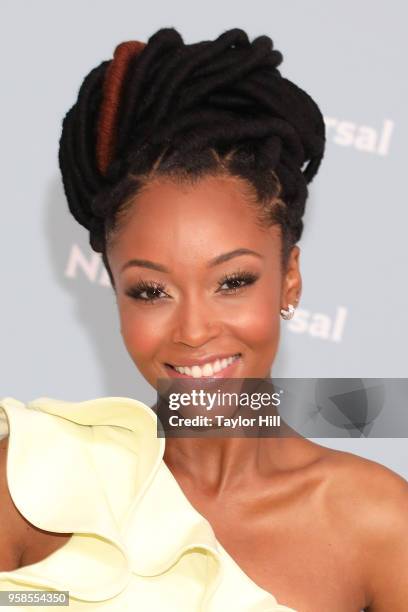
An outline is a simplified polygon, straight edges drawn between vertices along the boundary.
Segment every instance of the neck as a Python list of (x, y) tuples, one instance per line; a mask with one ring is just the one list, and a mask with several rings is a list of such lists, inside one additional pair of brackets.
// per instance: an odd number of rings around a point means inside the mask
[[(271, 451), (270, 445), (271, 439), (265, 446), (265, 438), (217, 437), (199, 437), (195, 438), (167, 438), (163, 460), (176, 477), (189, 480), (201, 489), (210, 490), (220, 493), (235, 487), (255, 474), (261, 472), (267, 445)], [(277, 438), (273, 442), (280, 442)]]
[[(288, 448), (289, 429), (284, 422), (275, 433), (267, 432), (265, 427), (258, 427), (258, 418), (262, 415), (278, 415), (275, 405), (259, 409), (259, 404), (257, 410), (242, 407), (227, 416), (254, 417), (255, 426), (251, 427), (243, 427), (239, 425), (235, 429), (220, 427), (202, 431), (195, 437), (166, 437), (164, 460), (167, 466), (178, 480), (188, 481), (195, 487), (218, 494), (241, 486), (245, 483), (266, 477), (281, 470), (288, 455), (284, 450)], [(266, 379), (247, 379), (241, 389), (250, 392), (268, 391), (271, 393), (275, 390)], [(211, 415), (216, 414), (216, 410), (212, 410)]]

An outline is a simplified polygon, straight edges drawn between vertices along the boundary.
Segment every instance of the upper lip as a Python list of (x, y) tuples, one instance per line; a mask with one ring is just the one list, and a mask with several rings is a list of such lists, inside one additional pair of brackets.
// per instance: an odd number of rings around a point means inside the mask
[(229, 353), (215, 354), (209, 355), (201, 357), (197, 357), (193, 358), (193, 357), (186, 358), (178, 364), (167, 362), (169, 366), (170, 365), (174, 367), (180, 367), (184, 366), (191, 367), (195, 365), (201, 366), (207, 363), (212, 363), (218, 359), (220, 360), (226, 358), (237, 355), (241, 354), (237, 352), (227, 352)]

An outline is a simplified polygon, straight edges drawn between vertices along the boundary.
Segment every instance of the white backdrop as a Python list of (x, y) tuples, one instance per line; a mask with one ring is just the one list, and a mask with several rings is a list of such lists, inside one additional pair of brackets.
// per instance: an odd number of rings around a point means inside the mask
[[(267, 33), (285, 57), (280, 72), (310, 93), (322, 109), (327, 127), (327, 152), (318, 175), (311, 186), (302, 241), (303, 294), (299, 312), (291, 323), (283, 322), (281, 347), (273, 373), (282, 377), (407, 377), (407, 339), (406, 234), (407, 222), (404, 145), (407, 141), (406, 10), (402, 2), (373, 3), (368, 0), (301, 1), (254, 0), (249, 3), (208, 0), (204, 3), (158, 0), (142, 3), (127, 0), (25, 0), (3, 0), (1, 14), (1, 177), (2, 213), (0, 253), (2, 287), (0, 324), (1, 344), (0, 397), (12, 396), (25, 401), (44, 395), (70, 400), (80, 400), (103, 395), (128, 395), (151, 403), (155, 394), (134, 368), (122, 345), (113, 295), (99, 257), (89, 249), (87, 233), (68, 214), (58, 169), (57, 154), (62, 118), (72, 104), (85, 73), (105, 59), (110, 59), (117, 42), (132, 39), (145, 40), (160, 27), (176, 27), (188, 43), (214, 37), (235, 26), (245, 29), (251, 38)], [(372, 458), (408, 477), (408, 451), (405, 439), (332, 439), (317, 441)]]

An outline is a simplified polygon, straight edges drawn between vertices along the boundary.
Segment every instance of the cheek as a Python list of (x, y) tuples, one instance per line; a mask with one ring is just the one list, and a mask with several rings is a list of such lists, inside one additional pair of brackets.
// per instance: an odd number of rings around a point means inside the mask
[(231, 319), (231, 325), (234, 329), (236, 335), (239, 335), (245, 344), (256, 349), (274, 353), (279, 340), (280, 324), (279, 313), (280, 303), (279, 296), (275, 293), (269, 292), (269, 294), (262, 292), (262, 297), (254, 294), (253, 299), (246, 303), (245, 308), (242, 308), (235, 318)]
[(121, 326), (121, 332), (127, 351), (136, 365), (155, 354), (163, 341), (163, 327), (160, 321), (160, 314), (154, 311), (155, 307), (145, 306), (138, 308), (131, 306), (120, 306), (119, 311)]

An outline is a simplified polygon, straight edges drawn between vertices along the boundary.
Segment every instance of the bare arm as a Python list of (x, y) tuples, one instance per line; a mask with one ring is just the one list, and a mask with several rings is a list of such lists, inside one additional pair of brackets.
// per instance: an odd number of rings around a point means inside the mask
[(23, 536), (21, 526), (21, 521), (18, 511), (15, 506), (10, 495), (7, 483), (6, 473), (8, 442), (8, 437), (0, 439), (0, 571), (11, 571), (19, 567), (20, 558), (22, 553), (22, 540)]

